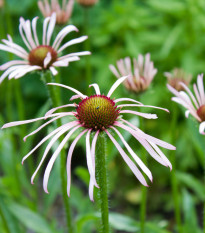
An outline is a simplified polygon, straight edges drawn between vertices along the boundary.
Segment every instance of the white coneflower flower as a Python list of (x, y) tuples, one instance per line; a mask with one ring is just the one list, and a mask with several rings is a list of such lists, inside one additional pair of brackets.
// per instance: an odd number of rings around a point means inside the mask
[(73, 10), (74, 0), (63, 0), (62, 4), (62, 8), (59, 2), (59, 0), (53, 0), (49, 1), (51, 2), (50, 4), (48, 0), (39, 0), (38, 3), (39, 8), (42, 13), (44, 17), (50, 17), (54, 11), (56, 14), (56, 23), (62, 25), (60, 24), (64, 24), (68, 22), (71, 16)]
[(192, 93), (186, 85), (182, 82), (180, 84), (186, 92), (182, 91), (179, 92), (172, 87), (168, 84), (167, 85), (168, 89), (177, 97), (172, 97), (172, 100), (180, 104), (186, 108), (187, 110), (185, 114), (186, 117), (188, 117), (190, 113), (199, 123), (200, 121), (199, 131), (200, 133), (205, 135), (205, 131), (204, 133), (205, 127), (205, 96), (203, 80), (203, 74), (197, 76), (197, 84), (194, 83), (193, 86), (194, 92), (194, 96)]
[(187, 87), (191, 81), (192, 77), (192, 75), (191, 74), (187, 74), (183, 69), (176, 68), (171, 72), (165, 72), (164, 74), (166, 78), (167, 76), (168, 84), (178, 91), (184, 90), (184, 89), (181, 85), (180, 83), (183, 82)]
[[(46, 141), (50, 138), (52, 138), (48, 144), (38, 166), (31, 179), (32, 184), (38, 171), (46, 158), (49, 151), (55, 142), (64, 134), (66, 134), (64, 138), (51, 157), (48, 163), (44, 174), (43, 185), (45, 192), (48, 192), (47, 187), (49, 176), (54, 163), (60, 152), (73, 133), (79, 130), (79, 133), (71, 144), (69, 148), (67, 160), (67, 192), (70, 196), (71, 172), (71, 158), (76, 144), (81, 137), (86, 134), (86, 155), (88, 168), (90, 176), (89, 195), (91, 200), (93, 200), (93, 190), (94, 186), (98, 187), (95, 177), (95, 149), (98, 136), (103, 131), (106, 133), (118, 150), (124, 160), (138, 179), (143, 185), (147, 186), (147, 183), (139, 168), (152, 180), (152, 174), (142, 161), (128, 144), (118, 129), (119, 128), (128, 132), (143, 146), (154, 159), (163, 165), (172, 168), (172, 165), (163, 153), (158, 146), (175, 151), (175, 147), (150, 135), (146, 134), (137, 127), (124, 119), (124, 114), (131, 114), (150, 119), (155, 119), (158, 117), (154, 114), (142, 113), (137, 111), (127, 110), (127, 107), (150, 107), (162, 109), (154, 106), (147, 106), (135, 100), (128, 98), (120, 98), (116, 99), (110, 98), (114, 91), (127, 77), (122, 77), (114, 83), (106, 96), (101, 94), (98, 84), (89, 85), (94, 87), (96, 94), (89, 97), (85, 95), (73, 88), (61, 84), (51, 83), (47, 84), (66, 88), (76, 93), (70, 100), (81, 98), (81, 101), (77, 104), (68, 104), (54, 108), (48, 111), (45, 116), (40, 118), (29, 120), (9, 123), (4, 125), (2, 128), (6, 128), (29, 123), (44, 119), (51, 118), (51, 119), (25, 137), (24, 140), (29, 136), (34, 134), (52, 122), (62, 117), (73, 116), (75, 119), (57, 128), (40, 141), (35, 148), (31, 151), (23, 158), (22, 162), (27, 158)], [(121, 140), (127, 150), (135, 162), (132, 161), (118, 142), (119, 139), (115, 139), (111, 132), (115, 133)], [(75, 109), (75, 110), (68, 112), (54, 113), (57, 109), (71, 107)], [(121, 102), (131, 102), (131, 104), (118, 104)], [(91, 134), (93, 132), (93, 139), (90, 146)]]
[(70, 46), (74, 44), (80, 43), (87, 39), (87, 36), (83, 36), (75, 39), (73, 39), (60, 46), (63, 40), (67, 34), (73, 31), (79, 31), (76, 27), (72, 25), (68, 25), (61, 30), (56, 37), (53, 43), (51, 43), (51, 39), (55, 25), (56, 21), (56, 15), (54, 12), (51, 17), (47, 17), (44, 21), (43, 28), (43, 32), (42, 43), (39, 43), (39, 40), (37, 36), (36, 27), (38, 17), (35, 17), (31, 22), (28, 20), (25, 21), (21, 16), (20, 20), (19, 31), (28, 51), (27, 51), (22, 47), (13, 42), (11, 36), (8, 36), (8, 40), (2, 40), (4, 44), (0, 44), (0, 49), (15, 54), (23, 60), (13, 60), (6, 63), (0, 66), (0, 70), (6, 70), (0, 78), (0, 83), (8, 76), (9, 79), (14, 78), (19, 78), (23, 76), (27, 73), (36, 70), (50, 70), (55, 76), (57, 73), (57, 69), (56, 71), (55, 67), (65, 66), (64, 67), (68, 66), (69, 62), (79, 60), (79, 56), (84, 55), (89, 55), (91, 52), (86, 51), (67, 54), (63, 56), (60, 55), (63, 50)]
[(143, 55), (139, 54), (138, 58), (139, 59), (133, 58), (133, 64), (130, 57), (127, 57), (123, 59), (118, 60), (117, 63), (117, 70), (114, 65), (110, 65), (109, 67), (113, 74), (118, 78), (123, 77), (121, 76), (129, 75), (129, 79), (125, 80), (124, 84), (127, 89), (132, 91), (138, 93), (145, 91), (149, 86), (157, 72), (157, 69), (155, 69), (152, 61), (150, 61), (150, 55), (149, 53), (145, 55), (145, 59), (144, 60)]
[(85, 7), (90, 7), (94, 5), (99, 1), (97, 0), (77, 0), (77, 2), (81, 5)]

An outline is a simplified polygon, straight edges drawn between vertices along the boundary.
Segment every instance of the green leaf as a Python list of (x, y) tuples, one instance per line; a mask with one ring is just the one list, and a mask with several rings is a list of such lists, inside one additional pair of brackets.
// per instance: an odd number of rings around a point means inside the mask
[(27, 208), (14, 202), (9, 202), (7, 205), (9, 210), (23, 225), (36, 232), (37, 233), (53, 233), (53, 232), (46, 220), (43, 217)]
[(179, 180), (179, 181), (183, 182), (186, 186), (194, 191), (202, 201), (205, 200), (205, 188), (203, 184), (201, 183), (195, 178), (191, 175), (186, 173), (180, 172), (176, 172), (176, 175)]

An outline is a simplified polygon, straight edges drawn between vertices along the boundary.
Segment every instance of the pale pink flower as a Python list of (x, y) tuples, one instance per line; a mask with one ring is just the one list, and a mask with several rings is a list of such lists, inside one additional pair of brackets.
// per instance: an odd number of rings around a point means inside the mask
[(54, 11), (56, 14), (56, 23), (59, 24), (63, 24), (67, 23), (71, 16), (73, 10), (74, 0), (63, 0), (62, 4), (62, 8), (58, 0), (50, 0), (50, 4), (48, 0), (39, 0), (38, 3), (39, 8), (44, 17), (46, 17), (51, 16)]
[(97, 0), (77, 0), (77, 2), (81, 5), (85, 7), (90, 7), (94, 5), (99, 1)]
[(0, 0), (0, 8), (3, 8), (4, 6), (4, 0)]
[(197, 84), (193, 83), (194, 95), (185, 84), (181, 82), (181, 86), (183, 87), (185, 91), (181, 91), (179, 92), (172, 87), (168, 84), (167, 85), (168, 89), (177, 97), (172, 97), (172, 100), (180, 104), (187, 109), (185, 115), (187, 117), (188, 117), (190, 113), (198, 122), (200, 122), (199, 128), (199, 132), (204, 135), (205, 135), (205, 131), (204, 133), (205, 127), (205, 96), (203, 80), (203, 74), (197, 76)]
[(176, 68), (171, 72), (165, 72), (164, 74), (166, 78), (167, 76), (168, 84), (178, 91), (184, 90), (184, 89), (181, 85), (180, 83), (182, 82), (187, 86), (188, 86), (192, 78), (192, 75), (191, 74), (187, 74), (184, 70), (177, 68)]
[[(128, 98), (121, 98), (115, 99), (110, 97), (114, 91), (127, 77), (122, 77), (115, 82), (106, 96), (101, 94), (98, 84), (89, 85), (95, 89), (96, 94), (89, 97), (71, 87), (55, 83), (50, 83), (47, 85), (53, 85), (63, 87), (72, 91), (76, 94), (70, 100), (81, 98), (80, 102), (72, 104), (72, 103), (53, 108), (46, 113), (44, 117), (23, 121), (14, 122), (5, 124), (2, 128), (6, 128), (14, 126), (21, 125), (41, 120), (51, 119), (25, 137), (24, 140), (28, 137), (36, 133), (46, 126), (54, 121), (63, 117), (73, 116), (74, 120), (68, 122), (57, 128), (40, 141), (35, 148), (31, 151), (23, 158), (22, 163), (27, 158), (45, 142), (51, 138), (45, 150), (39, 165), (38, 166), (31, 179), (31, 183), (33, 183), (35, 176), (46, 158), (49, 151), (56, 141), (64, 134), (66, 135), (53, 154), (50, 159), (45, 170), (43, 182), (44, 191), (48, 193), (47, 186), (51, 170), (57, 157), (62, 149), (73, 133), (79, 132), (78, 135), (71, 144), (68, 151), (67, 162), (67, 190), (68, 196), (70, 195), (71, 173), (71, 158), (76, 144), (81, 137), (86, 134), (86, 154), (88, 170), (90, 175), (89, 194), (91, 200), (93, 200), (93, 192), (94, 186), (98, 187), (95, 176), (95, 150), (97, 139), (100, 133), (104, 131), (114, 144), (124, 160), (137, 178), (143, 185), (148, 186), (144, 177), (140, 170), (141, 169), (149, 178), (152, 182), (152, 176), (151, 172), (128, 144), (118, 129), (122, 129), (131, 134), (148, 152), (156, 161), (165, 166), (172, 168), (172, 165), (158, 146), (171, 150), (175, 150), (175, 147), (163, 141), (149, 135), (142, 131), (136, 126), (124, 119), (124, 114), (130, 114), (150, 119), (155, 119), (158, 117), (154, 114), (144, 113), (127, 109), (127, 107), (141, 107), (139, 108), (150, 107), (168, 111), (167, 109), (151, 106), (144, 105), (136, 100)], [(135, 163), (130, 158), (118, 142), (120, 138), (125, 147), (130, 154)], [(55, 111), (67, 107), (75, 108), (69, 112), (65, 111), (60, 113), (54, 113)], [(119, 138), (116, 140), (112, 133), (115, 133)], [(122, 102), (132, 102), (128, 104), (118, 104)], [(90, 144), (91, 136), (91, 132), (93, 136), (92, 142)]]
[(0, 44), (0, 50), (6, 51), (15, 54), (23, 60), (13, 60), (6, 63), (0, 66), (0, 70), (6, 70), (0, 78), (0, 83), (8, 76), (9, 79), (15, 78), (15, 79), (19, 78), (23, 76), (27, 73), (36, 70), (50, 70), (54, 76), (58, 73), (55, 67), (64, 67), (68, 66), (69, 62), (79, 60), (79, 56), (84, 55), (88, 55), (91, 53), (87, 51), (71, 53), (61, 56), (61, 52), (62, 52), (68, 47), (74, 44), (80, 43), (87, 39), (87, 36), (83, 36), (67, 41), (64, 45), (60, 45), (67, 34), (73, 31), (79, 31), (76, 27), (72, 25), (68, 25), (61, 30), (56, 37), (53, 43), (51, 43), (51, 39), (55, 25), (56, 21), (56, 15), (54, 12), (51, 17), (47, 17), (44, 21), (43, 26), (43, 31), (42, 42), (40, 45), (36, 30), (36, 26), (38, 18), (39, 17), (35, 17), (31, 22), (28, 20), (25, 21), (21, 16), (20, 21), (19, 30), (22, 38), (27, 48), (27, 50), (17, 44), (13, 42), (11, 36), (8, 36), (8, 40), (2, 40), (4, 44)]
[(150, 61), (150, 55), (149, 53), (145, 55), (145, 60), (143, 56), (144, 55), (139, 54), (138, 59), (134, 58), (132, 63), (130, 56), (123, 59), (118, 60), (117, 63), (117, 70), (114, 65), (110, 65), (109, 67), (113, 74), (118, 78), (122, 77), (123, 76), (129, 75), (128, 79), (126, 80), (125, 80), (124, 84), (127, 89), (132, 91), (138, 93), (145, 91), (150, 85), (153, 79), (157, 72), (157, 69), (155, 69), (152, 61)]

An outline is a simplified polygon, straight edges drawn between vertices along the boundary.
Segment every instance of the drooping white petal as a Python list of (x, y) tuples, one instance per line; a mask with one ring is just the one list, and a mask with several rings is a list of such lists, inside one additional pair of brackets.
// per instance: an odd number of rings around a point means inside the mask
[(199, 130), (200, 134), (201, 134), (205, 135), (205, 122), (201, 122), (203, 123), (200, 123)]
[(45, 45), (46, 45), (46, 33), (48, 22), (50, 21), (50, 17), (46, 17), (48, 18), (45, 18), (43, 25), (43, 31), (42, 44)]
[(128, 78), (128, 76), (124, 76), (124, 77), (119, 78), (112, 86), (109, 91), (107, 95), (107, 97), (110, 97), (117, 87), (123, 82), (124, 82), (124, 80)]
[(141, 105), (142, 105), (144, 104), (140, 102), (130, 98), (120, 98), (113, 101), (116, 102), (114, 103), (127, 101), (137, 103)]
[(51, 62), (52, 58), (51, 54), (52, 53), (48, 52), (43, 62), (44, 64), (44, 68), (47, 68), (47, 65)]
[(50, 174), (51, 171), (55, 161), (60, 152), (65, 144), (73, 133), (80, 127), (82, 126), (78, 125), (69, 132), (62, 141), (54, 153), (49, 161), (49, 163), (48, 163), (44, 174), (43, 183), (43, 187), (45, 192), (48, 193), (48, 191), (47, 186)]
[(121, 77), (114, 65), (109, 65), (109, 68), (116, 77), (119, 78)]
[(127, 155), (118, 143), (110, 133), (106, 130), (105, 131), (118, 150), (124, 160), (135, 175), (140, 182), (145, 186), (148, 186), (146, 181), (142, 174), (137, 167), (133, 162)]
[(39, 46), (39, 42), (37, 34), (36, 28), (38, 17), (35, 17), (32, 21), (32, 28), (33, 32), (36, 45), (37, 46)]
[[(74, 107), (77, 105), (73, 104), (67, 104), (65, 105), (64, 105), (50, 109), (45, 115), (45, 117), (49, 116), (50, 115), (57, 110), (62, 108), (69, 107)], [(73, 113), (70, 114), (73, 115)]]
[(72, 91), (81, 96), (83, 99), (87, 97), (87, 96), (82, 94), (82, 93), (77, 90), (73, 88), (62, 84), (56, 83), (47, 83), (47, 85), (51, 85), (63, 87)]
[(16, 49), (2, 44), (0, 44), (0, 50), (6, 51), (14, 54), (23, 59), (27, 60), (28, 56)]
[(153, 180), (151, 172), (142, 161), (131, 148), (125, 140), (121, 134), (115, 127), (111, 127), (118, 135), (129, 152), (132, 156), (136, 162), (147, 176), (148, 176), (151, 181)]
[(50, 44), (50, 40), (56, 23), (56, 13), (55, 12), (53, 13), (52, 14), (50, 18), (50, 22), (48, 27), (47, 36), (46, 44), (49, 45)]
[(156, 114), (144, 113), (134, 111), (130, 110), (121, 110), (120, 113), (128, 113), (143, 117), (147, 119), (157, 119), (158, 118)]
[(67, 159), (67, 192), (68, 196), (70, 196), (70, 192), (71, 176), (71, 162), (73, 151), (75, 147), (75, 146), (78, 141), (83, 135), (84, 134), (89, 130), (87, 129), (86, 129), (78, 135), (72, 143), (69, 149)]
[[(39, 164), (37, 168), (33, 174), (31, 178), (31, 182), (33, 185), (34, 179), (35, 177), (43, 163), (49, 151), (53, 145), (59, 138), (59, 137), (67, 131), (71, 129), (73, 127), (77, 125), (77, 122), (70, 122), (70, 124), (69, 124), (60, 130), (52, 139), (49, 143), (46, 148)], [(59, 147), (57, 148), (60, 148), (60, 144)]]
[(52, 66), (50, 66), (49, 69), (54, 76), (58, 74), (58, 71)]
[(61, 52), (68, 47), (74, 44), (76, 44), (80, 43), (84, 41), (89, 37), (87, 36), (84, 36), (74, 39), (71, 40), (66, 43), (58, 49), (57, 53), (60, 53)]
[(64, 56), (59, 57), (58, 59), (59, 61), (62, 60), (72, 57), (76, 56), (74, 57), (79, 56), (89, 55), (92, 53), (88, 51), (84, 51), (82, 52), (77, 52), (68, 54)]
[(100, 95), (100, 89), (98, 85), (99, 84), (94, 83), (94, 84), (89, 85), (89, 87), (93, 86), (97, 95)]
[(91, 155), (90, 142), (90, 133), (92, 129), (89, 129), (86, 136), (86, 152), (87, 164), (89, 173), (92, 180), (95, 186), (99, 188), (99, 187), (96, 181), (95, 176), (95, 171), (94, 166)]
[(12, 66), (17, 65), (21, 65), (22, 64), (27, 65), (28, 63), (28, 61), (18, 60), (14, 60), (7, 62), (4, 64), (0, 66), (0, 70), (5, 70)]
[(133, 104), (121, 104), (123, 105), (118, 105), (119, 108), (124, 107), (146, 107), (158, 109), (168, 112), (170, 111), (167, 109), (155, 106), (147, 105), (141, 105), (137, 104), (139, 105)]

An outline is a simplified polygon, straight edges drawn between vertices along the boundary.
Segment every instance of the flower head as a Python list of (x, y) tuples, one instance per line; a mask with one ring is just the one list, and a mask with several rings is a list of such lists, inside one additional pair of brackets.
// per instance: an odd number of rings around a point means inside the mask
[(55, 25), (56, 21), (56, 15), (54, 12), (51, 17), (47, 17), (44, 21), (43, 26), (43, 33), (42, 42), (40, 45), (36, 30), (36, 26), (38, 18), (39, 17), (35, 17), (31, 22), (20, 17), (20, 22), (19, 29), (21, 36), (27, 48), (27, 50), (13, 42), (11, 36), (8, 36), (8, 40), (2, 40), (4, 44), (0, 44), (0, 50), (6, 51), (15, 54), (23, 60), (13, 60), (6, 63), (0, 66), (0, 70), (6, 70), (0, 78), (0, 83), (8, 76), (9, 79), (14, 78), (19, 78), (23, 76), (27, 73), (36, 70), (49, 70), (55, 75), (58, 73), (55, 67), (68, 66), (69, 62), (79, 60), (79, 56), (84, 55), (88, 55), (91, 53), (87, 51), (72, 53), (62, 56), (60, 55), (63, 50), (70, 46), (74, 44), (80, 43), (87, 39), (87, 36), (84, 36), (70, 40), (60, 47), (61, 43), (67, 34), (73, 31), (79, 31), (76, 27), (72, 25), (68, 25), (61, 30), (56, 37), (53, 43), (51, 43), (51, 39)]
[(4, 6), (4, 0), (0, 0), (0, 8), (3, 8)]
[(133, 59), (133, 63), (132, 64), (131, 58), (127, 57), (125, 59), (121, 59), (117, 61), (117, 66), (118, 70), (112, 65), (109, 66), (114, 75), (118, 78), (123, 77), (121, 76), (129, 75), (129, 77), (125, 80), (124, 84), (127, 89), (132, 91), (138, 93), (145, 91), (150, 85), (154, 77), (158, 70), (154, 68), (153, 63), (150, 59), (150, 54), (146, 54), (145, 57), (145, 62), (143, 56), (139, 53), (138, 60), (137, 61), (134, 57)]
[(181, 85), (180, 83), (182, 82), (187, 86), (188, 86), (192, 78), (192, 75), (191, 74), (187, 74), (184, 70), (176, 68), (171, 73), (169, 72), (165, 72), (164, 74), (167, 78), (169, 85), (171, 86), (178, 91), (184, 90), (184, 89)]
[(77, 2), (81, 5), (85, 7), (90, 7), (94, 5), (99, 1), (97, 0), (77, 0)]
[(74, 2), (74, 0), (63, 0), (62, 4), (62, 8), (59, 2), (59, 0), (51, 0), (51, 5), (48, 0), (39, 0), (38, 3), (39, 8), (44, 17), (50, 17), (54, 11), (56, 14), (56, 23), (60, 25), (67, 23), (71, 16), (73, 8)]
[(181, 91), (179, 92), (168, 84), (167, 85), (168, 89), (177, 97), (172, 97), (172, 100), (180, 104), (186, 108), (187, 109), (185, 115), (187, 117), (188, 117), (190, 113), (199, 123), (200, 121), (199, 131), (200, 133), (205, 135), (205, 131), (204, 133), (205, 127), (205, 96), (203, 80), (203, 74), (197, 76), (197, 84), (194, 83), (193, 87), (194, 91), (194, 94), (190, 91), (188, 87), (182, 82), (180, 84), (184, 89), (186, 91)]
[[(105, 132), (116, 147), (124, 160), (133, 172), (137, 178), (143, 185), (147, 186), (147, 183), (140, 170), (141, 169), (149, 178), (152, 182), (152, 174), (142, 161), (128, 144), (118, 129), (121, 129), (129, 132), (149, 153), (154, 159), (163, 165), (172, 168), (171, 164), (158, 146), (175, 151), (175, 147), (165, 142), (146, 134), (137, 127), (123, 118), (125, 114), (130, 114), (150, 119), (155, 119), (158, 117), (154, 114), (142, 113), (137, 111), (127, 110), (127, 107), (137, 108), (150, 107), (169, 111), (165, 109), (157, 107), (144, 105), (138, 101), (128, 98), (121, 98), (115, 99), (111, 98), (114, 91), (127, 77), (122, 77), (115, 82), (106, 96), (101, 94), (98, 84), (89, 85), (94, 87), (96, 94), (89, 97), (85, 95), (73, 88), (61, 84), (53, 83), (47, 84), (63, 87), (75, 92), (75, 95), (70, 99), (72, 100), (80, 98), (80, 103), (68, 104), (51, 109), (43, 117), (35, 119), (5, 124), (2, 128), (5, 128), (25, 124), (44, 119), (52, 118), (24, 138), (24, 141), (28, 137), (36, 133), (47, 125), (60, 118), (64, 117), (73, 116), (74, 120), (64, 124), (53, 131), (40, 141), (35, 148), (26, 155), (23, 159), (23, 161), (27, 158), (46, 141), (50, 138), (52, 138), (48, 144), (39, 165), (38, 166), (31, 179), (32, 184), (37, 173), (54, 143), (59, 139), (61, 135), (66, 134), (64, 138), (50, 159), (45, 171), (43, 184), (45, 192), (48, 192), (47, 187), (49, 176), (54, 163), (61, 150), (74, 132), (79, 131), (78, 135), (71, 144), (69, 148), (67, 160), (67, 189), (68, 195), (70, 195), (71, 173), (71, 158), (76, 144), (81, 137), (86, 134), (86, 153), (88, 168), (90, 176), (89, 195), (91, 200), (93, 200), (93, 192), (94, 186), (98, 187), (95, 177), (95, 148), (98, 137), (100, 133)], [(118, 142), (111, 133), (111, 131), (119, 137), (127, 150), (135, 162), (132, 161)], [(57, 110), (66, 107), (73, 107), (75, 110), (69, 112), (53, 113)], [(131, 104), (118, 104), (121, 102), (131, 102)], [(92, 143), (90, 146), (91, 132), (93, 135)], [(140, 169), (136, 166), (136, 162), (140, 168)]]

